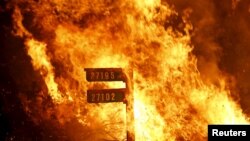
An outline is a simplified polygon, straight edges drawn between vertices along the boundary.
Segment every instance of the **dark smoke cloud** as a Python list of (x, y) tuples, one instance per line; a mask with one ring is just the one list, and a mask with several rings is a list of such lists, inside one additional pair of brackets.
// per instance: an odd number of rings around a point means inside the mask
[(222, 74), (227, 74), (231, 75), (229, 82), (235, 80), (237, 81), (231, 83), (233, 96), (236, 92), (240, 94), (240, 99), (241, 105), (245, 113), (250, 114), (250, 101), (249, 103), (250, 95), (250, 66), (249, 62), (250, 46), (250, 1), (246, 0), (199, 0), (169, 0), (170, 5), (173, 5), (178, 13), (182, 14), (185, 9), (192, 9), (192, 14), (190, 15), (190, 19), (193, 25), (194, 29), (192, 38), (192, 42), (194, 46), (194, 53), (198, 59), (198, 68), (205, 81), (210, 81), (214, 82), (218, 81), (218, 77)]

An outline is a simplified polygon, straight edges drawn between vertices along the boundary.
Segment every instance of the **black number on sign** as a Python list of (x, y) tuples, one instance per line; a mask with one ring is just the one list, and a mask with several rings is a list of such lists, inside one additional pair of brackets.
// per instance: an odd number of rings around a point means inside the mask
[(97, 95), (97, 101), (100, 101), (100, 94), (99, 93), (95, 94)]
[(102, 101), (106, 100), (104, 98), (104, 94), (101, 94), (101, 101)]
[(114, 72), (91, 72), (90, 75), (90, 79), (93, 80), (110, 80), (108, 79), (114, 80), (115, 78), (115, 76)]
[(114, 101), (115, 99), (115, 94), (113, 93), (111, 93), (111, 101)]
[(98, 91), (97, 93), (97, 91), (93, 93), (88, 93), (87, 97), (88, 101), (89, 102), (94, 103), (105, 102), (103, 103), (110, 102), (121, 102), (123, 100), (123, 96), (124, 96), (122, 92), (120, 93), (111, 92), (105, 91), (107, 92), (103, 91), (105, 92)]
[(105, 79), (108, 80), (109, 78), (109, 73), (107, 72), (105, 72)]
[(105, 95), (106, 99), (106, 101), (110, 101), (110, 94), (108, 93), (106, 93), (106, 97)]
[(104, 76), (103, 72), (100, 72), (101, 76), (101, 80), (105, 79), (104, 78)]
[(114, 72), (110, 72), (111, 78), (112, 79), (116, 78), (115, 77)]

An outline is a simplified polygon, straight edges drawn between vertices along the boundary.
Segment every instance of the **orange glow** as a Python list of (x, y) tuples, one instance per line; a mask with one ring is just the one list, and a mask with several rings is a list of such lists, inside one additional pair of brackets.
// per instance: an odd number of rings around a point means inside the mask
[[(39, 3), (29, 3), (33, 9), (34, 15), (38, 17), (33, 20), (46, 32), (53, 34), (53, 38), (46, 39), (46, 35), (42, 35), (45, 39), (40, 41), (36, 39), (32, 32), (25, 29), (25, 25), (20, 25), (23, 18), (20, 18), (21, 14), (17, 13), (13, 16), (17, 28), (20, 30), (17, 35), (22, 36), (26, 41), (27, 54), (30, 56), (34, 70), (38, 71), (46, 84), (48, 90), (48, 94), (51, 98), (53, 103), (57, 105), (54, 109), (59, 116), (59, 120), (64, 121), (64, 118), (76, 118), (83, 128), (89, 129), (89, 133), (85, 140), (115, 139), (122, 140), (126, 137), (126, 109), (124, 103), (91, 104), (87, 103), (86, 96), (87, 89), (113, 88), (115, 87), (124, 88), (126, 84), (117, 82), (111, 83), (88, 83), (86, 79), (84, 68), (124, 68), (124, 73), (133, 68), (133, 78), (130, 78), (134, 85), (134, 112), (135, 122), (133, 123), (135, 127), (135, 140), (142, 141), (166, 140), (170, 141), (181, 140), (206, 140), (207, 129), (207, 125), (212, 123), (241, 124), (249, 123), (249, 119), (243, 113), (239, 105), (231, 96), (230, 91), (226, 88), (227, 83), (223, 76), (220, 80), (220, 84), (209, 84), (202, 81), (200, 74), (197, 68), (197, 62), (196, 58), (192, 53), (191, 36), (188, 31), (192, 29), (192, 25), (187, 21), (189, 17), (183, 17), (186, 24), (184, 28), (185, 33), (176, 32), (170, 27), (164, 27), (164, 21), (169, 20), (170, 15), (177, 14), (173, 9), (159, 0), (135, 1), (129, 0), (113, 2), (103, 2), (95, 0), (85, 2), (76, 0), (58, 0), (53, 2), (54, 7), (50, 6), (47, 1)], [(28, 38), (19, 33), (29, 34)], [(47, 15), (48, 19), (40, 18)], [(67, 108), (67, 104), (74, 105)]]
[(31, 39), (27, 41), (28, 55), (30, 55), (32, 59), (32, 64), (33, 62), (34, 69), (39, 70), (40, 74), (44, 77), (44, 81), (45, 81), (50, 95), (53, 100), (57, 103), (59, 102), (60, 103), (62, 99), (62, 95), (60, 93), (58, 89), (58, 85), (55, 81), (55, 79), (52, 64), (51, 66), (50, 60), (46, 54), (46, 44), (33, 40), (35, 39)]

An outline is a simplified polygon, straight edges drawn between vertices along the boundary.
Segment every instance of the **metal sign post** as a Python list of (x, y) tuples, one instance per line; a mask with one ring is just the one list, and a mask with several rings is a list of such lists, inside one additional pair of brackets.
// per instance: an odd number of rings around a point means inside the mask
[(120, 89), (102, 89), (96, 90), (98, 89), (87, 90), (87, 102), (90, 103), (101, 103), (120, 102), (124, 102), (126, 105), (126, 119), (127, 137), (127, 141), (133, 141), (135, 140), (134, 133), (134, 119), (133, 102), (134, 104), (133, 95), (133, 85), (132, 81), (129, 81), (130, 77), (132, 80), (133, 76), (133, 72), (131, 69), (128, 74), (129, 78), (128, 78), (121, 68), (85, 68), (86, 74), (86, 78), (88, 82), (103, 81), (122, 81), (126, 83), (126, 88)]
[[(134, 130), (135, 132), (134, 127), (134, 110), (133, 106), (134, 102), (133, 89), (133, 81), (129, 81), (127, 76), (126, 78), (126, 86), (127, 90), (126, 101), (126, 118), (127, 134), (127, 141), (134, 141), (135, 139)], [(133, 71), (131, 70), (129, 70), (128, 74), (130, 79), (133, 80)]]

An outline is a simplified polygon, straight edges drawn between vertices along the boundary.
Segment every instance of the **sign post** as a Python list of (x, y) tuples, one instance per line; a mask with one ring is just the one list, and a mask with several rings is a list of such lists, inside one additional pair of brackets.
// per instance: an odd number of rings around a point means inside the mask
[(133, 96), (133, 85), (132, 81), (129, 81), (129, 78), (132, 79), (133, 77), (133, 72), (131, 69), (128, 73), (129, 77), (124, 73), (122, 69), (120, 68), (85, 68), (86, 74), (86, 78), (88, 82), (103, 81), (122, 81), (126, 83), (126, 88), (120, 89), (97, 89), (87, 90), (87, 102), (90, 103), (101, 103), (120, 102), (124, 102), (126, 105), (126, 119), (127, 137), (127, 141), (133, 141), (135, 140), (134, 133), (134, 116), (133, 105), (134, 101)]
[(134, 125), (134, 110), (133, 106), (134, 102), (133, 89), (133, 81), (128, 81), (130, 80), (129, 79), (133, 80), (133, 70), (129, 70), (129, 72), (128, 73), (129, 77), (130, 78), (127, 77), (126, 78), (126, 86), (127, 90), (126, 101), (126, 118), (127, 134), (127, 141), (134, 141), (135, 139), (134, 130), (135, 132)]

